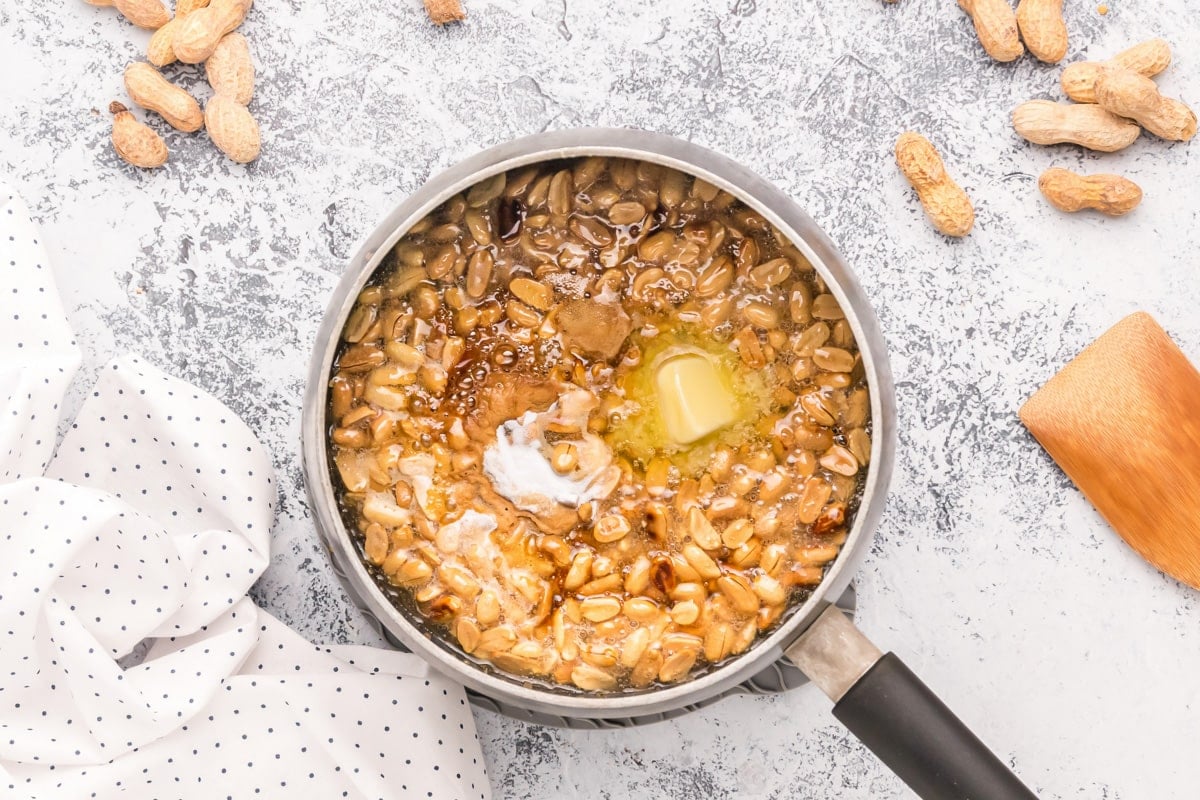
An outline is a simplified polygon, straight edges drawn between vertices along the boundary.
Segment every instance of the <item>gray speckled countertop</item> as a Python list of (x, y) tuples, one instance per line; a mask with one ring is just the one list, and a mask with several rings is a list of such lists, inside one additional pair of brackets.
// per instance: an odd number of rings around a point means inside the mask
[[(537, 130), (582, 125), (634, 126), (675, 134), (724, 152), (773, 180), (816, 217), (854, 266), (880, 313), (899, 387), (901, 451), (885, 518), (859, 580), (860, 623), (883, 647), (898, 651), (1044, 798), (1194, 798), (1200, 777), (1200, 595), (1147, 567), (1114, 535), (1026, 434), (1014, 414), (1020, 402), (1084, 345), (1132, 309), (1147, 308), (1200, 361), (1200, 197), (1195, 146), (1145, 137), (1121, 154), (1103, 156), (1021, 143), (1008, 126), (1010, 108), (1029, 97), (1057, 97), (1057, 70), (1026, 58), (1010, 66), (990, 62), (952, 0), (808, 0), (659, 0), (466, 0), (470, 20), (442, 31), (426, 23), (418, 0), (257, 0), (245, 30), (259, 66), (260, 87), (251, 107), (264, 127), (263, 157), (248, 169), (232, 165), (200, 135), (168, 134), (170, 165), (150, 175), (129, 169), (110, 150), (106, 105), (123, 94), (120, 72), (149, 39), (105, 9), (65, 2), (0, 4), (0, 174), (33, 206), (90, 369), (129, 349), (213, 392), (242, 415), (272, 451), (282, 486), (272, 567), (254, 591), (258, 601), (315, 641), (372, 642), (372, 633), (335, 583), (307, 516), (298, 461), (299, 410), (308, 350), (329, 292), (355, 243), (389, 207), (439, 170), (488, 145)], [(901, 798), (906, 792), (831, 716), (825, 699), (808, 687), (777, 698), (737, 698), (671, 723), (624, 732), (565, 732), (477, 714), (497, 797)], [(1155, 34), (1173, 42), (1177, 61), (1159, 82), (1170, 94), (1200, 103), (1200, 22), (1192, 0), (1108, 0), (1109, 15), (1096, 13), (1097, 0), (1067, 0), (1072, 59), (1106, 55)], [(930, 134), (978, 206), (978, 225), (969, 239), (951, 242), (933, 233), (891, 160), (893, 138), (907, 126)], [(1147, 191), (1143, 206), (1125, 220), (1060, 215), (1039, 198), (1035, 178), (1052, 164), (1129, 174)], [(201, 98), (209, 91), (192, 69), (170, 69)]]

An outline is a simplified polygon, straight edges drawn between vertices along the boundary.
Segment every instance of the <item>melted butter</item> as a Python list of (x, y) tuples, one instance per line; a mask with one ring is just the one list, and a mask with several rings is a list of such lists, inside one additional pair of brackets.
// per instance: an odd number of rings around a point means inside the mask
[(690, 351), (671, 355), (661, 360), (655, 371), (654, 379), (657, 403), (667, 433), (677, 445), (688, 445), (733, 423), (738, 418), (728, 375), (722, 374), (715, 360), (700, 351)]
[[(748, 369), (729, 344), (717, 341), (700, 329), (691, 326), (659, 331), (639, 342), (643, 352), (641, 361), (617, 380), (624, 401), (612, 416), (605, 438), (613, 449), (644, 468), (654, 456), (664, 456), (687, 475), (696, 475), (704, 470), (714, 450), (721, 445), (738, 446), (758, 437), (752, 424), (770, 411), (769, 372)], [(665, 401), (657, 379), (665, 366), (680, 358), (704, 359), (707, 364), (696, 382), (685, 378), (681, 384), (685, 392), (691, 387), (707, 386), (711, 391), (723, 393), (728, 406), (696, 407), (697, 417), (691, 423), (671, 421), (680, 413), (675, 396)]]

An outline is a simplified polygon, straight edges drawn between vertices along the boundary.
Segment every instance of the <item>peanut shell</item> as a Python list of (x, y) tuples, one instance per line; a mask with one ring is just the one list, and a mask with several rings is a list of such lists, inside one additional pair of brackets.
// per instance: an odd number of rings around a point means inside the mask
[(233, 97), (223, 94), (217, 94), (208, 103), (205, 110), (205, 123), (210, 137), (216, 146), (232, 160), (238, 163), (249, 163), (258, 157), (261, 145), (259, 127), (249, 111)]
[(198, 103), (183, 89), (171, 83), (152, 66), (144, 62), (136, 62), (128, 65), (124, 75), (125, 86), (132, 100), (146, 109), (158, 112), (167, 122), (177, 129), (186, 132), (197, 131), (203, 124), (203, 117)]
[(215, 93), (227, 95), (233, 98), (242, 105), (247, 105), (252, 98), (254, 90), (255, 72), (246, 38), (242, 34), (234, 32), (227, 35), (223, 38), (207, 61), (205, 67), (208, 80)]
[(148, 169), (162, 166), (168, 159), (168, 150), (161, 136), (143, 123), (139, 122), (123, 104), (113, 101), (108, 108), (113, 115), (113, 125), (112, 140), (115, 150), (122, 159), (134, 166)]

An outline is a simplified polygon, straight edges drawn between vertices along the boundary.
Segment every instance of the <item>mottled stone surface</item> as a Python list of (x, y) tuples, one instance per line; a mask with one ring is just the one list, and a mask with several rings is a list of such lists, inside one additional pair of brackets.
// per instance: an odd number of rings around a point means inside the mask
[[(257, 0), (245, 30), (259, 66), (260, 89), (251, 107), (264, 126), (263, 157), (248, 169), (230, 164), (200, 135), (166, 132), (172, 161), (155, 173), (139, 173), (120, 162), (109, 147), (106, 105), (122, 92), (121, 71), (149, 39), (110, 10), (64, 2), (0, 4), (0, 173), (24, 195), (44, 229), (71, 317), (91, 368), (128, 349), (213, 392), (242, 415), (273, 453), (282, 486), (272, 568), (255, 591), (260, 602), (316, 641), (371, 641), (370, 633), (332, 578), (306, 513), (297, 452), (298, 416), (308, 350), (329, 292), (354, 244), (386, 209), (443, 167), (485, 146), (540, 129), (585, 125), (635, 126), (671, 133), (723, 151), (778, 183), (817, 219), (855, 267), (881, 315), (899, 388), (902, 451), (884, 522), (858, 581), (862, 628), (900, 654), (1044, 797), (1133, 799), (1193, 797), (1200, 774), (1200, 596), (1141, 563), (1110, 531), (1019, 426), (1015, 409), (1054, 370), (1121, 315), (1141, 307), (1155, 314), (1193, 357), (1200, 359), (1200, 226), (1195, 147), (1146, 138), (1111, 157), (1022, 144), (1008, 127), (1009, 110), (1031, 96), (1057, 98), (1057, 70), (1026, 58), (1011, 66), (991, 63), (973, 39), (968, 20), (949, 0), (665, 1), (645, 4), (612, 0), (465, 0), (470, 20), (442, 31), (426, 24), (418, 0)], [(692, 716), (644, 730), (592, 734), (542, 729), (480, 713), (479, 724), (498, 797), (902, 797), (906, 792), (832, 717), (819, 693), (806, 688), (775, 699), (734, 699)], [(1173, 95), (1200, 102), (1200, 24), (1192, 0), (1109, 0), (1109, 15), (1096, 14), (1096, 0), (1068, 0), (1072, 59), (1106, 55), (1143, 38), (1162, 34), (1176, 46), (1176, 62), (1159, 83)], [(951, 242), (933, 233), (892, 162), (890, 145), (907, 126), (927, 132), (977, 203), (979, 225), (967, 240)], [(1049, 165), (1127, 173), (1147, 190), (1143, 206), (1124, 220), (1058, 214), (1039, 198), (1035, 177)], [(203, 99), (209, 90), (193, 67), (167, 71)]]

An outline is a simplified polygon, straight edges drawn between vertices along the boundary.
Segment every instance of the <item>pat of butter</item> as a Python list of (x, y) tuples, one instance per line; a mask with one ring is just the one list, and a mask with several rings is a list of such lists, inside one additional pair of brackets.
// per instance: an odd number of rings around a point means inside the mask
[(737, 416), (733, 398), (722, 381), (715, 364), (705, 356), (689, 353), (669, 358), (658, 367), (654, 377), (660, 412), (668, 435), (678, 444), (690, 444), (734, 422)]

